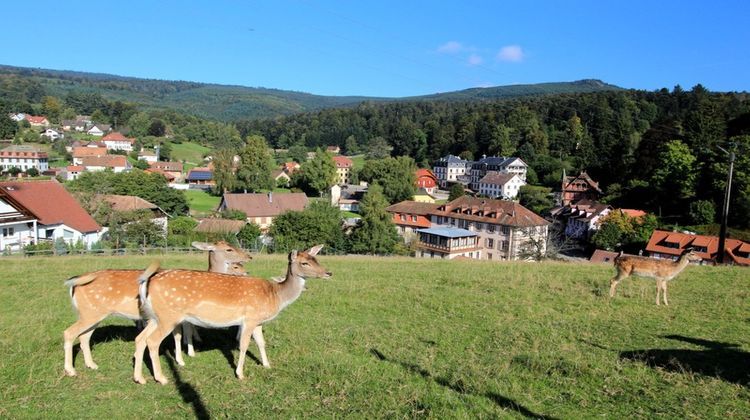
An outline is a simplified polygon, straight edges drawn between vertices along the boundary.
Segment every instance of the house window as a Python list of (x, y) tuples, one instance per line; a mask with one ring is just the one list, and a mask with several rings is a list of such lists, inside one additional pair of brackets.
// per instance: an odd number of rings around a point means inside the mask
[(13, 236), (14, 234), (14, 228), (12, 227), (8, 228), (3, 228), (3, 235), (4, 237)]
[(493, 254), (492, 253), (488, 253), (487, 255), (488, 259), (487, 257), (488, 260), (492, 260), (493, 256)]
[(510, 234), (510, 227), (508, 226), (502, 226), (502, 234), (506, 235)]
[(494, 233), (496, 228), (497, 227), (493, 224), (489, 224), (488, 223), (487, 228), (488, 233)]
[(490, 238), (486, 239), (486, 248), (488, 248), (490, 249), (494, 247), (494, 240)]
[(400, 215), (401, 222), (402, 221), (406, 221), (406, 215), (402, 215), (404, 214)]
[(412, 215), (412, 222), (417, 222), (417, 217), (416, 215)]
[(504, 240), (500, 242), (500, 249), (503, 251), (508, 251), (509, 247), (509, 242)]

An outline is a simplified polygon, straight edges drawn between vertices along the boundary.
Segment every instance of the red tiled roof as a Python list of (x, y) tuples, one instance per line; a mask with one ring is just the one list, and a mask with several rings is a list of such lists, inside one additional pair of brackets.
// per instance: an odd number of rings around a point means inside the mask
[(32, 181), (30, 182), (0, 182), (0, 187), (9, 195), (35, 214), (41, 224), (46, 225), (64, 224), (83, 233), (96, 232), (102, 229), (96, 222), (81, 206), (72, 195), (67, 192), (61, 184), (55, 181)]
[(596, 249), (588, 261), (595, 263), (604, 263), (613, 264), (614, 258), (618, 256), (619, 253), (600, 249)]
[(303, 211), (308, 202), (307, 196), (303, 193), (253, 193), (243, 194), (223, 194), (222, 203), (228, 209), (244, 211), (248, 217), (259, 217), (276, 216), (288, 211)]
[(430, 203), (411, 201), (407, 200), (391, 205), (385, 209), (390, 213), (395, 213), (410, 214), (421, 215), (426, 216), (431, 214), (436, 211), (439, 205)]
[[(698, 235), (676, 232), (671, 232), (655, 230), (652, 235), (646, 247), (647, 252), (678, 256), (682, 254), (687, 247), (695, 247), (706, 248), (706, 252), (698, 251), (697, 254), (705, 260), (713, 260), (717, 258), (719, 250), (719, 238), (715, 236)], [(743, 265), (750, 265), (750, 259), (738, 254), (743, 254), (750, 251), (750, 244), (736, 239), (727, 238), (725, 242), (725, 255), (728, 255), (735, 263)], [(678, 248), (666, 246), (666, 243), (677, 244)]]
[(348, 168), (352, 167), (353, 163), (353, 162), (350, 158), (343, 156), (334, 156), (333, 159), (335, 164), (337, 168)]
[(48, 119), (44, 116), (35, 116), (27, 115), (26, 118), (27, 121), (32, 124), (42, 124)]
[(183, 164), (180, 162), (173, 162), (171, 161), (167, 162), (162, 161), (150, 163), (151, 168), (158, 169), (165, 171), (174, 172), (182, 172), (183, 168)]
[(97, 167), (127, 167), (127, 160), (126, 156), (120, 155), (105, 155), (103, 156), (88, 156), (82, 158), (82, 165), (88, 167), (94, 166)]
[(97, 156), (102, 156), (107, 155), (107, 151), (106, 147), (93, 147), (82, 146), (78, 147), (73, 148), (72, 156), (75, 158), (79, 158)]
[(635, 218), (641, 217), (646, 215), (647, 214), (645, 211), (636, 209), (619, 209), (620, 212), (630, 217)]
[(80, 165), (70, 165), (66, 167), (66, 170), (69, 172), (80, 172), (85, 170), (85, 167)]
[(133, 138), (130, 138), (126, 137), (120, 133), (118, 132), (112, 132), (103, 137), (102, 137), (101, 141), (103, 142), (110, 141), (124, 141), (132, 143), (137, 139)]

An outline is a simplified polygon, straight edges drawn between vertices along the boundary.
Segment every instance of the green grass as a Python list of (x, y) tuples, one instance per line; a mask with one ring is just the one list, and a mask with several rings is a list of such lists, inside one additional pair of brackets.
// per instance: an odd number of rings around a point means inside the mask
[(192, 213), (209, 213), (216, 210), (220, 202), (221, 197), (214, 196), (204, 191), (192, 189), (184, 191), (188, 201), (188, 205)]
[(363, 168), (365, 161), (365, 156), (363, 155), (356, 155), (352, 156), (349, 156), (350, 160), (351, 158), (353, 162), (353, 169), (357, 170), (361, 170)]
[[(99, 371), (86, 370), (80, 353), (76, 355), (77, 378), (63, 376), (62, 331), (75, 320), (62, 280), (85, 271), (109, 267), (144, 268), (152, 258), (147, 256), (2, 258), (3, 283), (0, 289), (0, 418), (195, 418), (313, 418), (348, 417), (515, 418), (548, 416), (558, 418), (746, 418), (750, 410), (750, 340), (748, 268), (690, 267), (670, 286), (671, 307), (654, 306), (655, 283), (642, 279), (625, 279), (613, 300), (606, 297), (612, 266), (557, 263), (538, 264), (416, 260), (404, 258), (320, 257), (321, 262), (335, 274), (331, 280), (309, 280), (303, 296), (264, 327), (271, 369), (263, 369), (257, 361), (258, 350), (251, 344), (244, 382), (234, 378), (233, 366), (237, 353), (234, 331), (204, 331), (197, 357), (176, 368), (169, 343), (163, 346), (162, 365), (171, 383), (160, 387), (146, 370), (147, 385), (139, 386), (131, 381), (134, 328), (129, 320), (106, 320), (91, 339)], [(246, 268), (260, 276), (280, 275), (285, 269), (285, 256), (257, 256)], [(164, 267), (205, 268), (205, 255), (160, 257)]]
[(171, 143), (172, 150), (171, 153), (171, 160), (180, 162), (185, 161), (185, 172), (194, 167), (202, 165), (204, 155), (210, 153), (211, 149), (196, 143), (188, 142), (184, 142), (182, 143)]

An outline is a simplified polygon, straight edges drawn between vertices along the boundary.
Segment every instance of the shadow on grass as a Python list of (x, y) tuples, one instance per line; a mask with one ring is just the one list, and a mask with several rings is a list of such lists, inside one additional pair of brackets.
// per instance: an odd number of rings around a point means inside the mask
[(206, 407), (204, 404), (200, 395), (194, 387), (189, 383), (183, 381), (176, 365), (176, 363), (172, 357), (167, 357), (166, 360), (174, 378), (175, 386), (184, 402), (192, 405), (192, 408), (197, 419), (210, 419), (210, 416)]
[(512, 410), (527, 418), (544, 419), (551, 420), (556, 418), (533, 412), (527, 408), (511, 399), (499, 394), (492, 392), (488, 392), (484, 394), (479, 394), (473, 393), (466, 389), (464, 384), (460, 382), (453, 383), (445, 378), (439, 377), (435, 377), (426, 370), (417, 365), (389, 358), (373, 347), (370, 352), (377, 360), (398, 364), (408, 371), (419, 375), (426, 379), (434, 381), (436, 383), (462, 395), (478, 395), (487, 398), (503, 409), (507, 409)]
[(694, 373), (706, 376), (712, 376), (729, 382), (746, 386), (750, 385), (750, 353), (740, 350), (737, 344), (719, 342), (687, 337), (679, 335), (667, 335), (661, 337), (669, 339), (680, 341), (704, 347), (702, 350), (678, 349), (652, 349), (625, 351), (619, 353), (620, 358), (629, 360), (642, 362), (653, 368), (661, 368), (671, 372), (688, 373)]
[[(197, 353), (214, 350), (219, 350), (225, 358), (234, 371), (236, 368), (235, 358), (232, 351), (239, 348), (239, 344), (236, 339), (238, 328), (232, 327), (228, 329), (200, 329), (199, 333), (203, 341), (194, 343), (195, 350)], [(248, 352), (246, 356), (258, 364), (262, 362), (253, 354)]]

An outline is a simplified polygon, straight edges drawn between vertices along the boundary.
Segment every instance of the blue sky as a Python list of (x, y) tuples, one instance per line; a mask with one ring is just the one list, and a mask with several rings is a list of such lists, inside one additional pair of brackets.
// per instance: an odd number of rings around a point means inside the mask
[(0, 32), (0, 64), (106, 73), (146, 78), (195, 81), (293, 90), (325, 95), (355, 95), (401, 97), (489, 86), (597, 78), (623, 87), (651, 90), (680, 84), (685, 90), (699, 83), (714, 91), (750, 91), (750, 1), (503, 1), (352, 0), (348, 1), (285, 0), (203, 1), (34, 1), (34, 12), (7, 14)]

